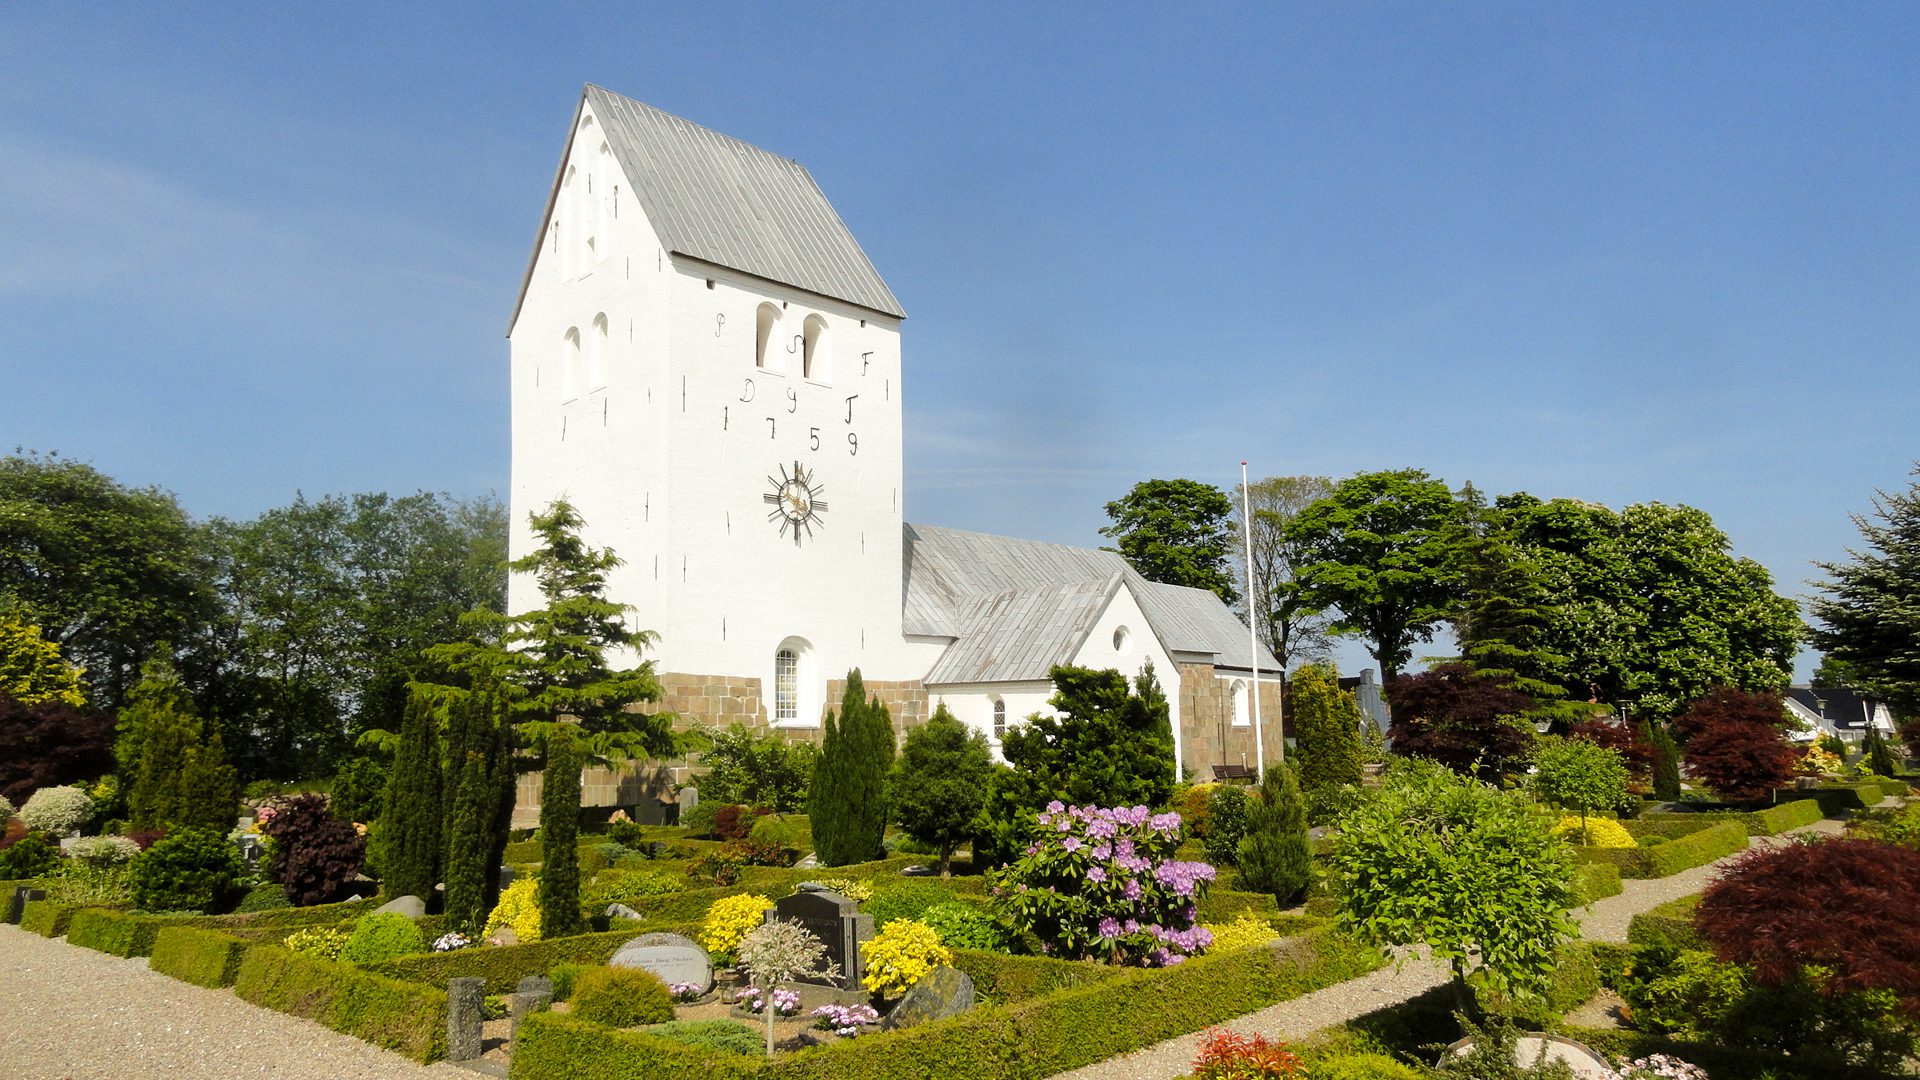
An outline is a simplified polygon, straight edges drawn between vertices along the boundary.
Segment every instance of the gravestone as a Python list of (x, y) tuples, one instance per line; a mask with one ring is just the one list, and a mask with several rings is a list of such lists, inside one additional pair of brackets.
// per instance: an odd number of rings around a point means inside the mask
[(932, 868), (922, 864), (912, 864), (903, 868), (900, 872), (901, 876), (914, 877), (938, 877), (938, 872)]
[(376, 909), (372, 914), (395, 913), (417, 920), (426, 914), (426, 904), (420, 897), (412, 895), (402, 895), (391, 900)]
[(624, 951), (631, 948), (658, 946), (679, 946), (689, 948), (699, 948), (698, 944), (692, 939), (680, 934), (667, 932), (649, 932), (637, 936), (623, 943), (619, 951)]
[(18, 924), (21, 920), (26, 903), (47, 899), (46, 890), (17, 885), (10, 901), (6, 914), (6, 922), (10, 924)]
[[(1616, 1075), (1605, 1059), (1584, 1044), (1557, 1035), (1539, 1034), (1523, 1034), (1514, 1042), (1514, 1063), (1523, 1067), (1531, 1067), (1544, 1062), (1564, 1062), (1577, 1080), (1609, 1080)], [(1456, 1041), (1448, 1048), (1454, 1056), (1464, 1056), (1473, 1050), (1473, 1040), (1469, 1038)]]
[(700, 796), (697, 786), (689, 785), (681, 788), (677, 796), (678, 820), (684, 822), (691, 811), (700, 804)]
[(483, 1050), (484, 1001), (486, 980), (478, 977), (456, 977), (448, 981), (448, 1008), (447, 1059), (455, 1061), (469, 1060), (481, 1057)]
[(711, 961), (706, 952), (698, 946), (668, 945), (625, 946), (610, 959), (609, 967), (645, 970), (655, 975), (666, 985), (687, 984), (697, 987), (703, 995), (715, 985)]
[(908, 990), (902, 999), (888, 1014), (882, 1024), (883, 1031), (907, 1027), (960, 1014), (973, 1007), (975, 1000), (975, 987), (970, 977), (957, 969), (943, 966), (934, 969)]
[(500, 891), (504, 891), (514, 882), (516, 874), (512, 867), (503, 864), (497, 870), (497, 886)]
[(509, 1043), (516, 1039), (519, 1028), (524, 1019), (535, 1012), (544, 1010), (551, 1004), (552, 994), (550, 989), (545, 991), (536, 991), (516, 992), (509, 997), (510, 1024), (509, 1029)]
[(860, 946), (874, 936), (872, 917), (859, 912), (855, 901), (835, 892), (810, 890), (796, 893), (777, 901), (775, 907), (764, 915), (763, 922), (784, 921), (799, 923), (826, 946), (826, 960), (836, 965), (840, 974), (836, 983), (846, 989), (859, 989), (864, 972)]
[(550, 996), (553, 991), (552, 980), (546, 975), (528, 975), (519, 980), (515, 988), (515, 993), (544, 993)]

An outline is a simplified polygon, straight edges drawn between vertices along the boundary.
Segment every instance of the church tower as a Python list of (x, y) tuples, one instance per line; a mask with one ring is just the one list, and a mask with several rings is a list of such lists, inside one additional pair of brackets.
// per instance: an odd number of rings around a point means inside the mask
[[(512, 409), (511, 556), (531, 550), (528, 514), (563, 496), (581, 511), (589, 544), (612, 549), (625, 562), (609, 580), (611, 597), (635, 607), (631, 622), (660, 636), (652, 657), (668, 688), (667, 707), (697, 720), (814, 728), (840, 677), (856, 666), (872, 681), (919, 680), (929, 663), (902, 635), (902, 380), (900, 332), (904, 311), (805, 169), (788, 160), (590, 84), (580, 100), (509, 329)], [(533, 580), (514, 575), (508, 610), (523, 611), (542, 603)]]

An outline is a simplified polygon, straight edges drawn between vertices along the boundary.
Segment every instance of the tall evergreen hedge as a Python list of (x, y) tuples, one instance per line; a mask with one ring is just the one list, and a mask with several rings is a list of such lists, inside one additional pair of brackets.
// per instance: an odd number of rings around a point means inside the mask
[(381, 841), (384, 891), (390, 896), (410, 895), (429, 899), (440, 877), (442, 846), (441, 768), (436, 712), (422, 693), (411, 694), (404, 715), (382, 815)]
[(1296, 759), (1301, 787), (1312, 790), (1360, 782), (1363, 760), (1360, 738), (1361, 714), (1353, 695), (1339, 686), (1337, 675), (1330, 670), (1313, 664), (1300, 669), (1291, 680), (1288, 725), (1297, 742)]
[(512, 771), (509, 721), (498, 693), (475, 692), (460, 699), (449, 709), (447, 733), (447, 768), (444, 790), (447, 813), (443, 833), (446, 841), (444, 910), (449, 928), (477, 934), (497, 899), (497, 874), (511, 813)]
[(581, 922), (577, 834), (582, 794), (581, 779), (582, 757), (572, 735), (556, 729), (547, 736), (540, 820), (542, 864), (537, 891), (543, 937), (557, 937), (579, 931)]
[(867, 698), (859, 670), (850, 671), (839, 717), (830, 709), (825, 717), (823, 743), (810, 788), (808, 811), (817, 855), (822, 865), (837, 866), (870, 860), (878, 856), (888, 818), (886, 779), (896, 752), (889, 710), (877, 697)]
[(1649, 723), (1648, 732), (1654, 751), (1654, 764), (1652, 782), (1653, 792), (1656, 798), (1670, 802), (1679, 799), (1681, 793), (1679, 748), (1663, 723)]

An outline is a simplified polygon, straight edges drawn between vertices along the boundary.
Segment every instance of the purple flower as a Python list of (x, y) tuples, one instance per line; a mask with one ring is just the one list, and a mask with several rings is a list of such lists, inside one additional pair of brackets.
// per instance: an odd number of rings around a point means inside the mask
[(1102, 919), (1098, 925), (1098, 932), (1100, 937), (1111, 940), (1118, 937), (1121, 933), (1119, 922), (1110, 916)]
[(1140, 884), (1137, 880), (1129, 878), (1125, 883), (1123, 887), (1123, 896), (1130, 901), (1134, 901), (1140, 898), (1142, 891)]
[(1046, 807), (1046, 811), (1050, 814), (1057, 814), (1066, 809), (1063, 803), (1057, 799), (1049, 802)]
[(1087, 879), (1097, 884), (1106, 882), (1108, 878), (1107, 872), (1102, 867), (1094, 866), (1087, 871)]
[(1081, 840), (1076, 837), (1070, 836), (1062, 840), (1062, 846), (1067, 852), (1072, 853), (1077, 851), (1084, 846)]

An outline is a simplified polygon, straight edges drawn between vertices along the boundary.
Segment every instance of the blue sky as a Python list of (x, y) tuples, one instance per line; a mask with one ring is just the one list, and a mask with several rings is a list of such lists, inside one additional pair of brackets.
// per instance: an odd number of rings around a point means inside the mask
[(906, 306), (908, 513), (911, 520), (1095, 544), (1105, 502), (1150, 475), (1233, 483), (1243, 457), (1259, 476), (1415, 466), (1490, 491), (1702, 506), (1793, 595), (1819, 560), (1841, 557), (1875, 488), (1903, 487), (1915, 459), (1920, 343), (1920, 5), (632, 5), (334, 6), (300, 15), (244, 5), (11, 5), (0, 11), (0, 442), (86, 459), (126, 482), (171, 488), (194, 514), (247, 517), (307, 492), (507, 489), (506, 321), (580, 85), (590, 80), (806, 163)]

